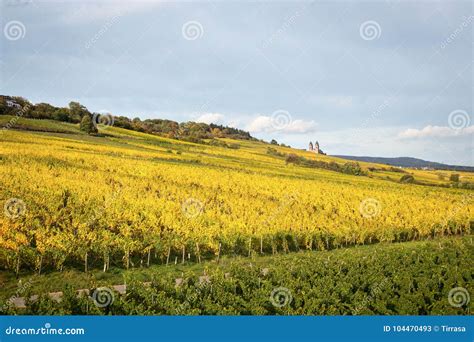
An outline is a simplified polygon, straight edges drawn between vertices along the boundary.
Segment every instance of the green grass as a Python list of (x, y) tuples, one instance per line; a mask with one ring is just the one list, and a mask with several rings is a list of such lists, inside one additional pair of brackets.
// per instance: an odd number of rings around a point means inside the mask
[(79, 129), (79, 125), (77, 124), (68, 123), (50, 120), (31, 119), (27, 118), (17, 117), (5, 115), (1, 115), (0, 118), (0, 127), (6, 127), (14, 129), (23, 130), (46, 132), (57, 133), (66, 133), (83, 134)]

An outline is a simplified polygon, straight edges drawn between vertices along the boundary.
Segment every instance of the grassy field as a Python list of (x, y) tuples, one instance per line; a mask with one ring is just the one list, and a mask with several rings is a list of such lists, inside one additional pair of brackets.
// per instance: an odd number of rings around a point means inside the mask
[[(161, 272), (175, 276), (190, 270), (202, 272), (204, 265), (231, 263), (239, 257), (256, 257), (264, 263), (293, 252), (324, 253), (329, 250), (381, 243), (387, 248), (389, 243), (426, 240), (472, 234), (474, 199), (472, 190), (454, 187), (449, 180), (450, 171), (405, 170), (424, 184), (402, 184), (398, 180), (404, 174), (385, 165), (360, 163), (365, 175), (359, 176), (286, 162), (285, 157), (289, 154), (344, 166), (346, 160), (256, 141), (221, 139), (198, 144), (112, 127), (101, 128), (98, 136), (83, 135), (76, 125), (43, 120), (20, 119), (14, 122), (15, 130), (0, 131), (0, 199), (5, 209), (0, 218), (0, 280), (3, 284), (2, 298), (16, 291), (18, 276), (23, 282), (36, 274), (33, 289), (40, 291), (54, 290), (66, 280), (77, 287), (89, 287), (94, 284), (119, 282), (129, 271), (142, 280)], [(464, 183), (474, 181), (471, 173), (457, 172)], [(10, 117), (0, 117), (3, 123), (12, 121)], [(279, 153), (269, 152), (269, 146)]]
[(78, 125), (63, 122), (48, 120), (38, 120), (26, 118), (18, 117), (14, 116), (2, 115), (0, 118), (0, 126), (20, 130), (37, 131), (42, 132), (61, 133), (65, 133), (84, 134), (79, 129)]

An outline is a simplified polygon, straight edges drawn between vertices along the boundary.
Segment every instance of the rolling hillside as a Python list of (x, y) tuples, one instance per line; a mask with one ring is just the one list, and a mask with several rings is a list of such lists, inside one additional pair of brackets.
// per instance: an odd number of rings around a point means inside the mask
[[(77, 124), (20, 118), (12, 129), (0, 131), (0, 199), (5, 206), (0, 221), (0, 282), (11, 289), (18, 278), (26, 280), (35, 274), (44, 275), (38, 288), (48, 288), (68, 270), (73, 272), (72, 283), (79, 283), (78, 272), (105, 275), (91, 278), (91, 284), (111, 273), (123, 276), (132, 270), (156, 266), (181, 265), (198, 265), (237, 257), (274, 256), (302, 251), (314, 252), (348, 248), (353, 246), (412, 241), (470, 234), (473, 226), (474, 202), (471, 190), (450, 183), (446, 171), (410, 171), (418, 183), (399, 183), (400, 177), (407, 174), (380, 164), (361, 162), (359, 175), (353, 174), (354, 164), (342, 159), (265, 143), (254, 140), (210, 139), (197, 143), (163, 137), (116, 127), (100, 126), (98, 135), (87, 135), (80, 131)], [(471, 173), (460, 173), (464, 185), (472, 181)], [(13, 118), (2, 115), (3, 122), (11, 122)]]
[(427, 161), (420, 159), (409, 157), (388, 158), (378, 157), (357, 156), (335, 155), (336, 157), (349, 160), (360, 161), (390, 165), (399, 167), (416, 168), (427, 168), (441, 170), (464, 171), (470, 172), (474, 172), (474, 167), (454, 165), (449, 165), (435, 162)]

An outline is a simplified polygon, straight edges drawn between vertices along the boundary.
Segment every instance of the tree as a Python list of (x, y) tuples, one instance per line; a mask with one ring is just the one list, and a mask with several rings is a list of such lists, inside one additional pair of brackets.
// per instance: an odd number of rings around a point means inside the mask
[(40, 103), (35, 105), (34, 105), (30, 113), (29, 112), (29, 117), (37, 119), (54, 119), (54, 114), (56, 110), (56, 108), (47, 103)]
[(80, 130), (85, 132), (88, 134), (94, 134), (98, 132), (97, 128), (96, 127), (93, 123), (92, 119), (90, 115), (85, 115), (82, 119), (80, 125)]
[(57, 108), (54, 113), (52, 119), (54, 120), (66, 122), (70, 122), (71, 120), (70, 114), (68, 108)]
[(270, 143), (273, 145), (278, 145), (278, 142), (274, 139), (272, 139)]
[(81, 105), (80, 103), (71, 101), (69, 104), (70, 114), (72, 123), (73, 122), (81, 122), (82, 118), (87, 114), (90, 115), (90, 113), (85, 106)]
[(450, 177), (450, 181), (453, 182), (459, 182), (459, 178), (460, 178), (459, 174), (451, 174)]
[(27, 117), (31, 111), (32, 105), (29, 101), (21, 97), (16, 97), (0, 95), (0, 115), (19, 115), (23, 117)]

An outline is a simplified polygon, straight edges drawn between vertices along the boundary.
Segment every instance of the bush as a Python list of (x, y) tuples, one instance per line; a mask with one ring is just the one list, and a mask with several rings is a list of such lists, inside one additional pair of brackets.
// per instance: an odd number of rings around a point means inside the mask
[(391, 167), (388, 169), (392, 172), (402, 173), (406, 173), (408, 172), (398, 167)]
[(363, 173), (363, 172), (359, 164), (357, 163), (352, 162), (348, 162), (343, 165), (343, 173), (355, 175), (362, 175)]
[(213, 139), (208, 142), (208, 145), (214, 146), (227, 148), (232, 149), (239, 149), (240, 147), (240, 145), (235, 143), (227, 144), (226, 142), (215, 139)]
[(414, 183), (415, 181), (414, 177), (412, 175), (408, 174), (404, 175), (400, 178), (400, 183), (406, 183), (406, 184), (410, 183)]
[(337, 163), (333, 161), (329, 162), (329, 163), (324, 161), (305, 158), (306, 157), (299, 156), (293, 153), (287, 154), (281, 153), (272, 148), (267, 148), (267, 154), (282, 156), (286, 156), (285, 160), (287, 164), (292, 163), (303, 166), (313, 168), (317, 168), (340, 172), (347, 174), (355, 175), (360, 176), (368, 176), (367, 172), (362, 170), (361, 166), (356, 162), (348, 162), (341, 166)]
[(85, 132), (88, 134), (93, 134), (98, 133), (98, 131), (92, 120), (91, 116), (89, 114), (85, 114), (80, 123), (80, 130)]
[(449, 179), (450, 179), (451, 182), (459, 182), (459, 178), (460, 178), (459, 174), (451, 174)]
[(196, 136), (183, 136), (185, 137), (181, 137), (181, 140), (194, 143), (201, 144), (203, 143), (203, 140)]
[(275, 149), (276, 148), (268, 147), (267, 150), (267, 154), (279, 157), (284, 157), (287, 155), (284, 153), (282, 153)]
[(285, 160), (287, 164), (290, 163), (295, 163), (295, 164), (299, 162), (300, 160), (300, 159), (296, 154), (292, 153), (288, 154)]
[(466, 189), (474, 189), (474, 183), (464, 182), (454, 182), (454, 183), (450, 185), (455, 188)]

